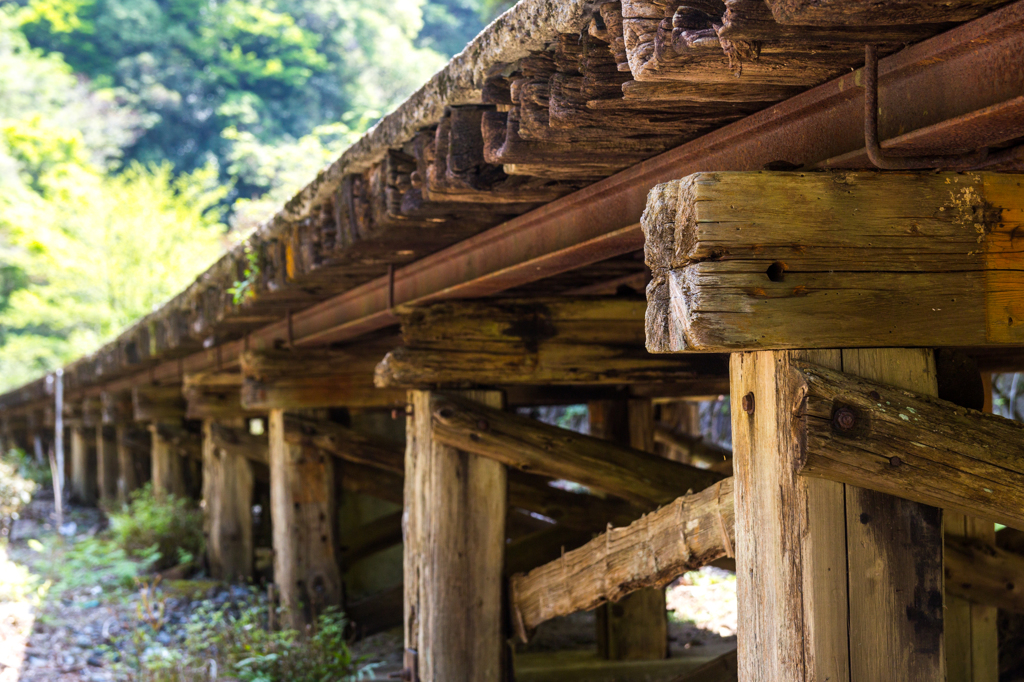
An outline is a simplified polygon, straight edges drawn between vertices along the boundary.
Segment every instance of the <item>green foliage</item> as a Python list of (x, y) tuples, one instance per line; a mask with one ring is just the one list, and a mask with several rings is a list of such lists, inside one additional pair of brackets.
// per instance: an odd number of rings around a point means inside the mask
[(25, 459), (24, 453), (13, 448), (8, 455), (0, 458), (0, 542), (8, 537), (12, 519), (17, 519), (19, 511), (30, 501), (38, 484), (20, 474), (21, 461)]
[(133, 493), (131, 501), (125, 510), (112, 512), (109, 516), (112, 541), (122, 552), (144, 559), (158, 569), (165, 569), (200, 556), (204, 550), (204, 538), (202, 530), (202, 513), (191, 501), (171, 495), (156, 497), (153, 493), (151, 485), (147, 485)]
[(118, 644), (124, 656), (122, 666), (133, 673), (133, 679), (148, 682), (188, 682), (211, 679), (219, 675), (245, 682), (339, 682), (362, 679), (368, 671), (353, 660), (344, 635), (347, 620), (339, 610), (331, 609), (321, 615), (309, 633), (301, 634), (294, 630), (268, 630), (268, 606), (253, 593), (250, 601), (242, 604), (218, 604), (208, 601), (194, 609), (179, 641), (167, 649), (156, 643), (154, 629), (142, 623)]
[(65, 551), (53, 553), (53, 559), (46, 567), (46, 572), (53, 577), (56, 585), (60, 590), (74, 590), (85, 587), (101, 586), (108, 589), (133, 587), (138, 576), (152, 567), (159, 558), (154, 548), (131, 555), (110, 538), (89, 537), (76, 542)]

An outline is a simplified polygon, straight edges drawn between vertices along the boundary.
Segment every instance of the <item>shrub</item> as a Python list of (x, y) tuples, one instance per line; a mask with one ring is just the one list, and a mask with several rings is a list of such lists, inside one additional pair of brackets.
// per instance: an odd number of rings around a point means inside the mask
[(151, 556), (154, 549), (159, 554), (153, 566), (157, 569), (165, 569), (191, 560), (202, 555), (204, 548), (202, 513), (191, 501), (170, 495), (155, 497), (151, 487), (148, 485), (133, 493), (131, 501), (125, 510), (110, 513), (111, 535), (118, 546), (133, 556)]
[(0, 458), (0, 541), (8, 537), (12, 521), (17, 519), (20, 510), (30, 501), (37, 486), (34, 482), (21, 475), (19, 464), (20, 457), (17, 450), (12, 450), (8, 457)]

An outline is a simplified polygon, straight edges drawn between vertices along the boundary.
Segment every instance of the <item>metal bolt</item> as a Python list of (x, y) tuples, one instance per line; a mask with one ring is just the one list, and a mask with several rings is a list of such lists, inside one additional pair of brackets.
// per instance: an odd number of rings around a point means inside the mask
[(754, 394), (750, 392), (743, 396), (742, 401), (742, 407), (743, 411), (749, 415), (753, 415), (755, 407), (755, 403)]
[(894, 456), (889, 459), (890, 466), (893, 468), (898, 468), (902, 463), (901, 459), (897, 456)]
[(847, 431), (853, 428), (856, 422), (856, 416), (852, 409), (844, 406), (837, 409), (833, 416), (833, 424), (838, 430)]
[(868, 395), (870, 399), (874, 401), (878, 401), (880, 400), (880, 396), (877, 391), (871, 390)]
[(448, 419), (452, 417), (454, 413), (450, 408), (443, 408), (438, 411), (438, 416), (444, 419)]
[(489, 422), (485, 419), (479, 419), (477, 423), (477, 428), (482, 431), (489, 431)]

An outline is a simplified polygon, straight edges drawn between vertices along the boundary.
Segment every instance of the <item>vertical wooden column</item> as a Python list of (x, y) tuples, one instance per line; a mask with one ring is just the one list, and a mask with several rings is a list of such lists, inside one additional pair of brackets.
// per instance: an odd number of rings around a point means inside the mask
[(162, 434), (159, 423), (155, 423), (148, 425), (151, 434), (152, 486), (155, 495), (160, 496), (169, 494), (179, 497), (187, 497), (187, 488), (184, 473), (184, 463), (179, 453), (175, 451), (172, 445)]
[(269, 456), (275, 580), (287, 618), (293, 627), (300, 627), (309, 622), (327, 606), (340, 604), (341, 599), (341, 576), (335, 552), (336, 509), (334, 483), (334, 467), (332, 459), (320, 450), (286, 440), (284, 409), (272, 409), (269, 418)]
[[(667, 611), (664, 589), (646, 588), (635, 592), (615, 603), (603, 605), (596, 610), (598, 657), (613, 660), (649, 660), (666, 658), (668, 653)], [(649, 400), (601, 400), (588, 403), (591, 435), (623, 443), (648, 452), (654, 452), (653, 430), (654, 426), (653, 407)]]
[[(436, 443), (432, 436), (431, 391), (410, 391), (409, 400), (413, 411), (407, 422), (404, 539), (405, 567), (404, 629), (407, 650), (417, 652), (419, 682), (450, 682), (458, 679), (476, 682), (500, 682), (504, 677), (504, 645), (502, 599), (507, 492), (507, 472), (503, 464)], [(493, 391), (469, 391), (464, 394), (488, 406), (503, 408), (503, 394)], [(414, 663), (407, 655), (407, 666)]]
[[(997, 608), (971, 603), (964, 599), (946, 594), (945, 639), (947, 666), (947, 682), (997, 682), (999, 678), (998, 653)], [(995, 546), (995, 525), (954, 511), (945, 511), (943, 521), (946, 536), (980, 539)], [(991, 374), (982, 374), (983, 404), (979, 406), (986, 412), (992, 412), (992, 397)], [(977, 403), (968, 407), (978, 408)]]
[(118, 463), (118, 477), (117, 488), (118, 500), (123, 504), (129, 501), (132, 493), (140, 487), (139, 475), (135, 455), (135, 450), (132, 446), (133, 428), (124, 424), (120, 424), (115, 427), (115, 435)]
[(74, 500), (82, 504), (95, 504), (97, 497), (97, 468), (96, 445), (93, 428), (78, 425), (71, 428), (71, 494)]
[(98, 490), (99, 500), (115, 500), (118, 495), (118, 488), (119, 466), (116, 440), (114, 427), (99, 425), (96, 429), (97, 473)]
[(795, 476), (792, 464), (799, 455), (797, 413), (803, 397), (788, 368), (793, 360), (802, 359), (932, 396), (936, 393), (934, 358), (930, 350), (862, 349), (734, 353), (731, 364), (731, 390), (736, 496), (736, 543), (739, 621), (739, 676), (744, 681), (916, 682), (945, 679), (943, 633), (942, 510), (846, 485)]
[(203, 465), (204, 529), (212, 578), (233, 581), (251, 580), (253, 573), (253, 541), (252, 502), (254, 486), (254, 475), (249, 460), (237, 453), (218, 448), (213, 435), (214, 421), (206, 418), (203, 422), (202, 448)]

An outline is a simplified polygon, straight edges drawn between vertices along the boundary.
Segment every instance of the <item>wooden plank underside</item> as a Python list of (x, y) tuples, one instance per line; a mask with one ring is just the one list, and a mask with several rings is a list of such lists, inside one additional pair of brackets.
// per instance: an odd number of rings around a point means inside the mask
[(995, 173), (894, 173), (862, 172), (808, 173), (699, 173), (652, 189), (644, 217), (647, 261), (655, 275), (648, 289), (647, 346), (653, 352), (892, 346), (907, 347), (1019, 345), (1024, 339), (1024, 197), (1024, 177)]

